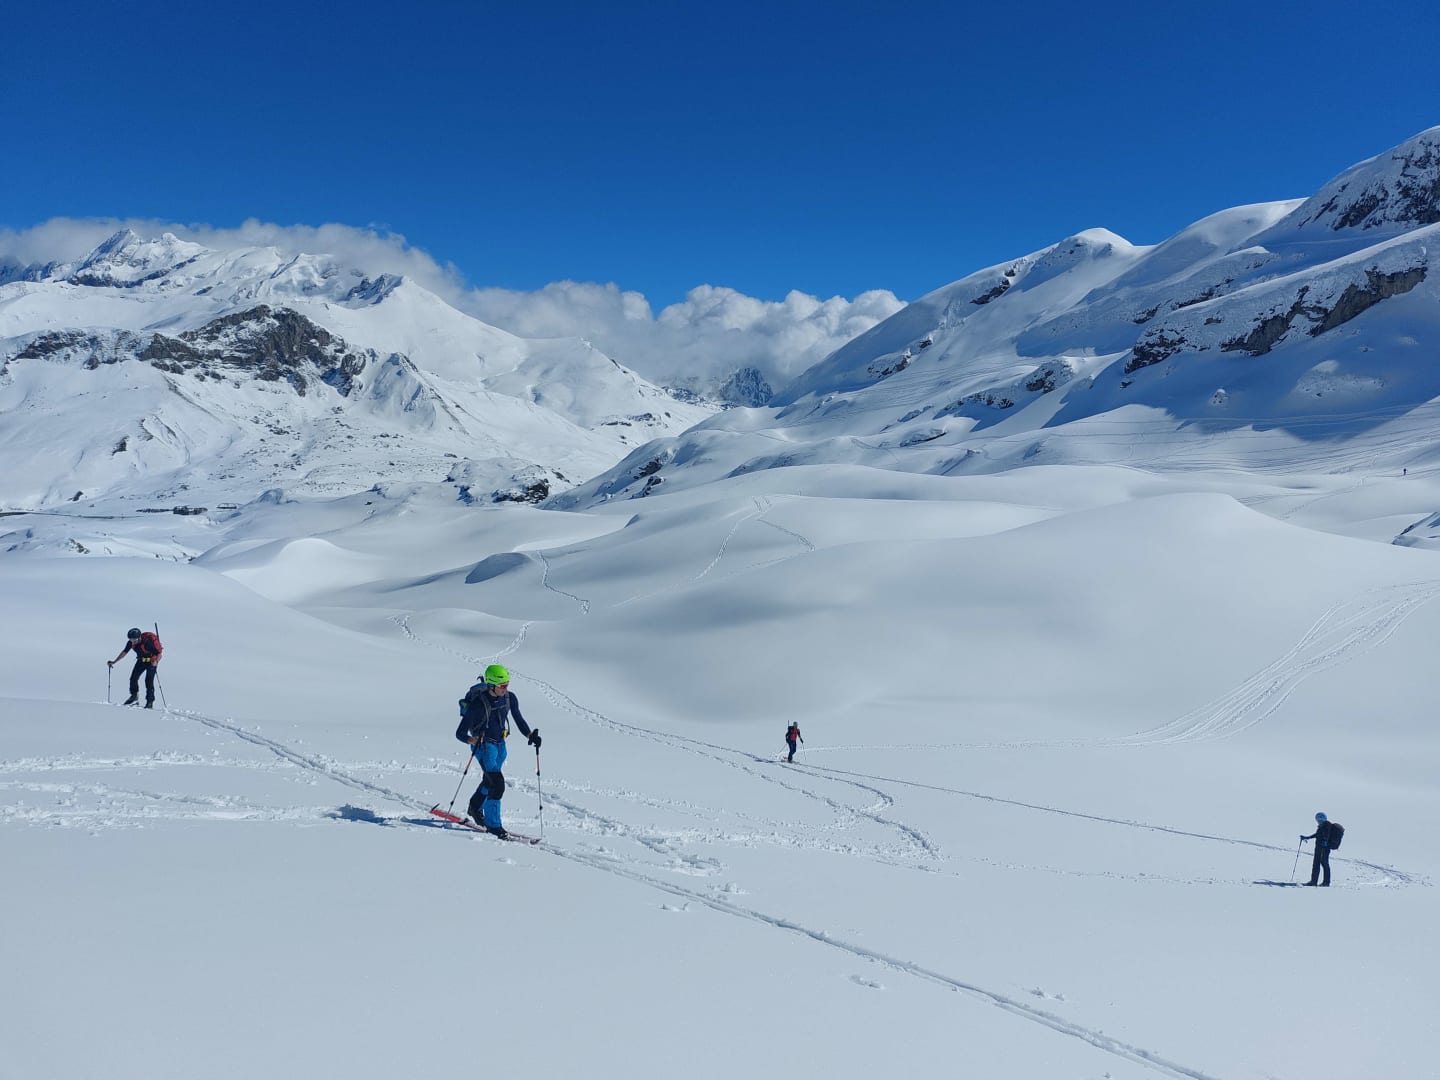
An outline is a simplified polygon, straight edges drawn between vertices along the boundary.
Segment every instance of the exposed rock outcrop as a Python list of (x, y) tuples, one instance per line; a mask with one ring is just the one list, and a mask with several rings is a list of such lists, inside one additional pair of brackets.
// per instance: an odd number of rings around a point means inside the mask
[(223, 317), (172, 338), (156, 333), (138, 357), (172, 373), (189, 372), (212, 376), (242, 372), (263, 381), (287, 381), (303, 396), (315, 378), (348, 396), (356, 378), (376, 356), (371, 350), (354, 351), (341, 339), (294, 311), (260, 306)]
[(758, 407), (766, 404), (774, 397), (774, 390), (758, 369), (748, 365), (737, 370), (720, 386), (719, 395), (724, 402), (744, 407)]

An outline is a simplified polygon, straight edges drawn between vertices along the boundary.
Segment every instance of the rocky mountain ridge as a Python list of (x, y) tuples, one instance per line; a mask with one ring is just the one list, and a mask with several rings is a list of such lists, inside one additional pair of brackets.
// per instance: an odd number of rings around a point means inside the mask
[[(638, 450), (608, 472), (550, 502), (564, 508), (676, 490), (765, 468), (843, 462), (929, 473), (991, 472), (1055, 461), (1178, 461), (1206, 456), (1205, 439), (1262, 441), (1269, 452), (1322, 468), (1345, 440), (1406, 417), (1440, 453), (1440, 428), (1417, 420), (1440, 392), (1440, 280), (1434, 264), (1440, 240), (1440, 127), (1341, 173), (1308, 199), (1244, 206), (1210, 215), (1155, 247), (1139, 247), (1104, 229), (1087, 230), (1033, 253), (975, 272), (916, 301), (840, 349), (776, 393), (770, 407), (740, 418), (723, 415)], [(1149, 430), (1173, 432), (1147, 448), (1125, 444), (1121, 417), (1144, 417)], [(1320, 445), (1317, 432), (1328, 432), (1337, 443)]]
[(5, 269), (0, 278), (0, 458), (0, 506), (39, 508), (75, 498), (147, 502), (208, 472), (214, 500), (243, 501), (274, 488), (331, 495), (401, 478), (451, 482), (462, 500), (561, 490), (658, 434), (677, 432), (716, 411), (709, 403), (679, 401), (578, 339), (527, 341), (471, 318), (401, 276), (370, 275), (330, 257), (259, 248), (217, 252), (167, 234), (150, 241), (122, 229), (79, 260)]

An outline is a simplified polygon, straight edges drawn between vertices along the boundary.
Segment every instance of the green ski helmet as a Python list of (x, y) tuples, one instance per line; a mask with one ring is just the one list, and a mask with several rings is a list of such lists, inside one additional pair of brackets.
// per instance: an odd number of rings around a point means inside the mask
[(492, 685), (507, 684), (510, 680), (510, 676), (507, 668), (498, 664), (491, 664), (485, 670), (483, 677), (485, 682)]

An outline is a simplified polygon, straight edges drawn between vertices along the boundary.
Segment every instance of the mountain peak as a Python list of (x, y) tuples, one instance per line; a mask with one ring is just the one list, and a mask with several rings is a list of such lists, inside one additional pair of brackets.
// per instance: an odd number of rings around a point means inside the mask
[(159, 239), (144, 240), (130, 228), (123, 228), (105, 240), (85, 257), (75, 268), (68, 279), (72, 284), (102, 287), (118, 287), (129, 288), (163, 276), (207, 253), (208, 249), (201, 245), (181, 240), (172, 233), (163, 233)]
[(141, 241), (139, 235), (127, 227), (116, 232), (91, 251), (82, 262), (82, 266), (108, 257), (131, 246), (138, 245)]
[(1295, 229), (1322, 229), (1327, 232), (1376, 231), (1399, 232), (1440, 222), (1440, 126), (1422, 132), (1386, 152), (1349, 168), (1301, 205), (1280, 227)]

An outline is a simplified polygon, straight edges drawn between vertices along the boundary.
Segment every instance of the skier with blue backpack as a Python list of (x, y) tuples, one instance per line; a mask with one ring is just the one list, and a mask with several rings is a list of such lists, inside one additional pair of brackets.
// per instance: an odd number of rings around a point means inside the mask
[(509, 690), (510, 673), (503, 665), (491, 664), (486, 669), (480, 681), (472, 686), (460, 703), (461, 720), (456, 732), (457, 739), (468, 744), (482, 771), (482, 780), (468, 804), (470, 818), (490, 833), (502, 839), (509, 838), (501, 820), (501, 801), (505, 788), (505, 780), (501, 770), (508, 754), (506, 745), (511, 719), (530, 745), (538, 751), (541, 745), (539, 729), (530, 727), (521, 714), (516, 695)]

